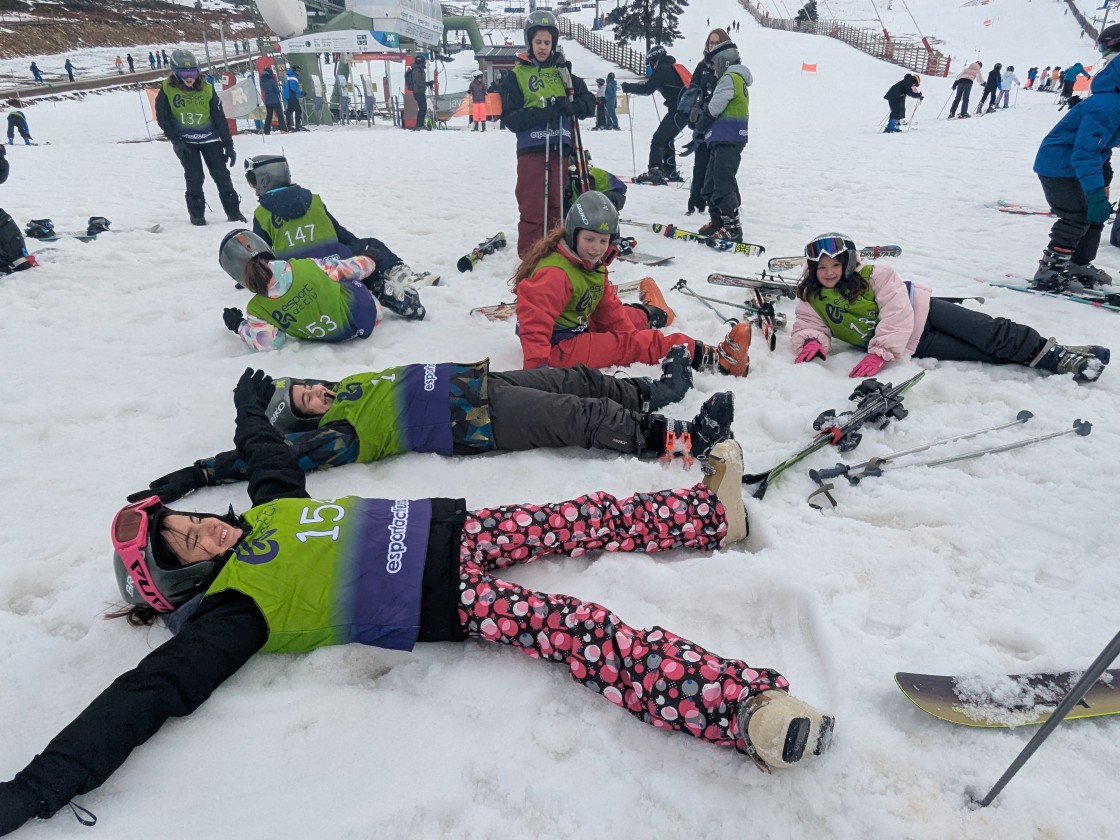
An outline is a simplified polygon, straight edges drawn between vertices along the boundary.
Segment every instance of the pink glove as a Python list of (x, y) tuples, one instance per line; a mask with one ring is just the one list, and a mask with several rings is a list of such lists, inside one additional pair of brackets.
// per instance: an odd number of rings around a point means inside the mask
[(826, 359), (826, 352), (820, 343), (815, 340), (809, 340), (802, 345), (801, 349), (795, 359), (793, 363), (798, 364), (814, 360), (816, 358)]
[(874, 353), (869, 353), (853, 368), (849, 375), (850, 378), (859, 378), (875, 376), (882, 368), (887, 361)]

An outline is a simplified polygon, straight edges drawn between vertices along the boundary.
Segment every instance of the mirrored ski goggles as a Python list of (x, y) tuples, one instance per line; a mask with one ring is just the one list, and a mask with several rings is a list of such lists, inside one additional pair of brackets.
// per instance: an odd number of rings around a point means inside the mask
[(180, 80), (188, 82), (193, 81), (199, 77), (200, 73), (199, 68), (181, 68), (175, 70), (175, 74)]
[(806, 258), (813, 261), (819, 260), (822, 255), (834, 258), (849, 249), (855, 250), (855, 245), (851, 240), (838, 236), (820, 237), (806, 245), (804, 252)]
[(146, 551), (149, 539), (149, 511), (161, 504), (160, 497), (154, 495), (121, 509), (114, 518), (111, 531), (111, 538), (115, 549), (144, 599), (157, 611), (170, 612), (174, 608), (152, 584), (152, 573), (148, 560), (155, 555)]

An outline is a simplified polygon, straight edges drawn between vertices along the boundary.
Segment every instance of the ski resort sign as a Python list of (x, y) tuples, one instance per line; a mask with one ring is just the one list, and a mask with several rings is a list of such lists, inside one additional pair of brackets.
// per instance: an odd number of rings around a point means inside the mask
[(438, 0), (346, 0), (346, 10), (370, 18), (378, 31), (396, 33), (402, 37), (427, 45), (436, 45), (441, 41), (444, 29), (441, 5)]
[(339, 30), (302, 35), (280, 41), (280, 48), (283, 53), (309, 53), (326, 52), (349, 53), (364, 52), (382, 47), (399, 48), (399, 37), (397, 33), (377, 30)]

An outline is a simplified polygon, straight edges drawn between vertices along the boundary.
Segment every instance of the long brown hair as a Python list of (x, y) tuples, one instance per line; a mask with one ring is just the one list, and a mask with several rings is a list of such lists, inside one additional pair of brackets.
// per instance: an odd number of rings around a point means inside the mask
[(563, 222), (560, 222), (543, 238), (534, 245), (519, 264), (510, 279), (510, 288), (515, 291), (521, 281), (531, 276), (535, 270), (538, 263), (555, 250), (559, 242), (565, 237), (565, 228)]
[[(842, 264), (844, 272), (843, 278), (834, 288), (843, 295), (847, 301), (853, 302), (868, 289), (869, 284), (858, 272), (859, 267), (858, 263), (849, 274), (847, 263), (851, 255), (846, 251), (834, 257)], [(796, 294), (799, 299), (808, 302), (819, 297), (824, 287), (820, 283), (817, 277), (817, 260), (807, 260), (805, 270), (797, 286)]]
[(104, 616), (105, 620), (125, 618), (130, 626), (136, 627), (151, 626), (155, 624), (159, 615), (155, 610), (147, 606), (123, 604), (119, 603), (107, 610)]
[(256, 294), (267, 295), (269, 284), (273, 277), (269, 256), (264, 254), (256, 254), (246, 264), (243, 285)]
[(720, 28), (715, 28), (710, 31), (705, 39), (705, 44), (704, 49), (705, 55), (708, 51), (708, 43), (710, 40), (712, 35), (718, 35), (720, 39), (717, 45), (732, 40), (726, 29)]

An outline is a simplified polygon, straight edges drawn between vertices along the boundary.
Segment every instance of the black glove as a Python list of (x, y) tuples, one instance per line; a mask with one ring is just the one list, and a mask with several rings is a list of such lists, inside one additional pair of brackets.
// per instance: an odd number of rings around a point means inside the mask
[(237, 158), (236, 152), (231, 145), (224, 150), (224, 155), (229, 167), (234, 168)]
[(244, 413), (259, 412), (267, 405), (274, 392), (273, 379), (263, 371), (247, 368), (239, 380), (234, 390), (234, 404), (239, 416)]
[(172, 145), (173, 151), (177, 157), (181, 160), (183, 159), (186, 149), (185, 144), (180, 140), (173, 140)]
[(170, 504), (195, 491), (208, 485), (205, 471), (196, 464), (170, 473), (154, 480), (150, 485), (148, 489), (131, 494), (127, 497), (129, 502), (137, 502), (156, 494), (164, 504)]
[(552, 99), (552, 107), (557, 115), (570, 116), (573, 114), (573, 107), (574, 103), (569, 100), (565, 97), (561, 97)]
[(682, 149), (679, 156), (682, 157), (686, 157), (694, 153), (699, 144), (699, 140), (694, 137), (694, 138), (687, 143)]
[(231, 332), (238, 333), (240, 326), (244, 319), (244, 313), (238, 308), (234, 307), (224, 308), (223, 317), (224, 324)]
[(637, 86), (632, 83), (626, 82), (622, 84), (622, 89), (624, 93), (633, 93)]
[(919, 94), (918, 97), (919, 101), (924, 101), (924, 94)]
[(0, 782), (0, 836), (13, 832), (30, 820), (38, 816), (46, 816), (39, 813), (41, 804), (35, 795), (25, 783), (17, 781)]

